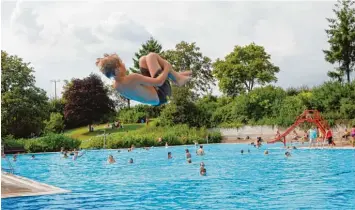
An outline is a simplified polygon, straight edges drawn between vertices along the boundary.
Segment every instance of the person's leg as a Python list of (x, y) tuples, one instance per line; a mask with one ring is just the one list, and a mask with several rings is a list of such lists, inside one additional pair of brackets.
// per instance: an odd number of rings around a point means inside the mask
[[(139, 60), (139, 65), (141, 69), (147, 69), (152, 77), (155, 77), (159, 70), (163, 69), (162, 68), (159, 63), (158, 59), (161, 58), (158, 54), (154, 53), (151, 53), (146, 56), (142, 56)], [(172, 81), (176, 83), (180, 86), (185, 84), (189, 79), (189, 76), (184, 76), (187, 75), (191, 75), (191, 72), (189, 71), (184, 72), (183, 74), (179, 74), (179, 73), (173, 70), (171, 70), (168, 76)]]

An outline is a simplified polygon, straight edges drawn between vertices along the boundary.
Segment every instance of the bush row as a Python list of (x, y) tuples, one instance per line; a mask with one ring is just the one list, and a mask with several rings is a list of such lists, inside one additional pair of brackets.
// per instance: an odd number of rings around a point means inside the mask
[[(106, 136), (106, 148), (114, 149), (119, 148), (127, 148), (134, 144), (136, 147), (155, 146), (163, 146), (166, 142), (170, 145), (179, 145), (192, 144), (196, 142), (205, 144), (208, 136), (209, 143), (220, 143), (222, 138), (220, 132), (211, 132), (204, 128), (190, 128), (186, 125), (178, 125), (173, 127), (159, 127), (151, 126), (132, 131), (121, 133), (114, 133)], [(47, 136), (31, 139), (15, 139), (10, 136), (4, 139), (3, 143), (6, 149), (15, 148), (24, 148), (28, 152), (53, 152), (60, 151), (61, 147), (63, 147), (67, 150), (73, 150), (74, 148), (93, 149), (99, 149), (104, 148), (104, 136), (100, 136), (94, 137), (89, 140), (85, 140), (81, 141), (61, 134), (48, 134)], [(159, 137), (162, 141), (158, 142)]]
[[(136, 147), (155, 146), (163, 146), (166, 142), (170, 145), (179, 145), (192, 144), (195, 142), (202, 143), (206, 143), (207, 137), (208, 135), (209, 143), (220, 143), (222, 139), (220, 132), (211, 132), (204, 128), (190, 128), (186, 125), (178, 125), (173, 127), (155, 127), (153, 126), (145, 127), (136, 131), (132, 131), (124, 133), (119, 133), (111, 134), (106, 136), (106, 148), (112, 149), (121, 148), (127, 148), (134, 144)], [(105, 136), (100, 136), (98, 137), (94, 137), (90, 140), (82, 141), (81, 147), (88, 149), (98, 149), (104, 147)], [(162, 140), (160, 143), (158, 140), (160, 137)]]
[(24, 148), (26, 152), (53, 152), (60, 151), (61, 147), (63, 147), (67, 150), (71, 150), (75, 148), (79, 148), (81, 143), (80, 140), (74, 139), (70, 137), (60, 134), (49, 134), (45, 136), (37, 138), (29, 139), (15, 139), (10, 136), (6, 138), (4, 138), (4, 143), (3, 141), (4, 146), (6, 149), (17, 148)]

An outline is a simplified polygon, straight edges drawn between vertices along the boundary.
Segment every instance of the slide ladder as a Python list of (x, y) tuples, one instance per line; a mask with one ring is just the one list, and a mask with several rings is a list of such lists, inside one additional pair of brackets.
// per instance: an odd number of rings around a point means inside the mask
[(276, 138), (269, 141), (268, 142), (268, 143), (283, 142), (284, 145), (286, 145), (286, 136), (292, 131), (300, 124), (306, 122), (314, 123), (320, 130), (324, 137), (325, 135), (326, 131), (329, 127), (329, 126), (326, 120), (323, 118), (318, 110), (305, 110), (302, 114), (297, 117), (296, 120), (293, 125), (290, 126), (285, 132), (278, 136)]

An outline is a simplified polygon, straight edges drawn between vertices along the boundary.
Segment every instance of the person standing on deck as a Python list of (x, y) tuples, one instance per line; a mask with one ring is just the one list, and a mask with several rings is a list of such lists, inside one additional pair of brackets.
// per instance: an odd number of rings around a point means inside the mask
[(332, 147), (335, 146), (334, 140), (333, 139), (332, 132), (329, 127), (326, 132), (326, 138), (328, 142), (329, 147), (331, 144)]

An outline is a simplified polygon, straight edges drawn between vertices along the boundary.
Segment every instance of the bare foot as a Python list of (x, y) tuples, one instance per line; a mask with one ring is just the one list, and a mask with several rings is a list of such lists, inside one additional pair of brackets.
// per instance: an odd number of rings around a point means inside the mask
[(177, 80), (175, 83), (177, 86), (182, 86), (186, 84), (187, 82), (191, 80), (191, 77), (189, 76), (185, 76), (181, 75)]
[(192, 76), (192, 71), (185, 71), (181, 72), (177, 72), (181, 75), (186, 76)]

